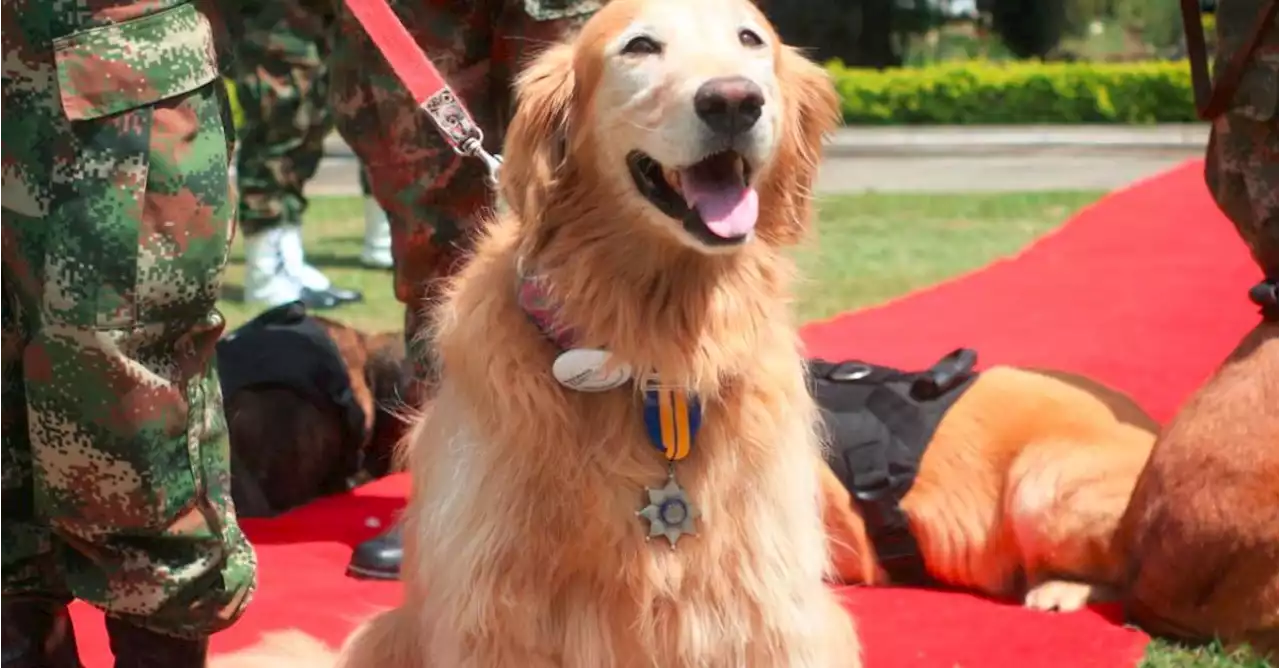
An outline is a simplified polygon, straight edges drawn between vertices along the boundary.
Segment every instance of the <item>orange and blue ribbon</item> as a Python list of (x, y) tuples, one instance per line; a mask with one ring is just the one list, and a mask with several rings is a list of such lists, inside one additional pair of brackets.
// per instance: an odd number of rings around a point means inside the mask
[(701, 422), (701, 409), (699, 400), (683, 389), (667, 388), (651, 384), (644, 392), (644, 419), (647, 432), (652, 444), (670, 462), (680, 461), (689, 455)]

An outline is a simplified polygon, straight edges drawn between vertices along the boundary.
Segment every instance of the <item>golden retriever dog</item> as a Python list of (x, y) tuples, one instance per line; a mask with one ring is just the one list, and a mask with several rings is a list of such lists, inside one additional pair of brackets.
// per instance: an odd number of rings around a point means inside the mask
[(1274, 663), (1277, 655), (1278, 583), (1280, 536), (1280, 425), (1277, 421), (1277, 407), (1280, 402), (1280, 349), (1275, 322), (1260, 325), (1247, 335), (1214, 376), (1184, 406), (1162, 434), (1135, 491), (1120, 532), (1128, 557), (1126, 602), (1132, 619), (1152, 633), (1189, 641), (1220, 640), (1228, 645), (1249, 644)]
[[(1091, 601), (1111, 599), (1122, 581), (1125, 554), (1116, 540), (1116, 531), (1159, 427), (1127, 396), (1093, 381), (1067, 373), (999, 366), (983, 371), (943, 417), (921, 460), (914, 483), (900, 503), (915, 537), (928, 575), (941, 584), (978, 591), (995, 597), (1023, 599), (1029, 608), (1070, 611)], [(826, 468), (824, 484), (825, 518), (839, 580), (851, 584), (889, 584), (869, 541), (863, 519), (842, 483)]]
[[(547, 49), (519, 79), (517, 109), (507, 136), (501, 190), (510, 210), (491, 223), (439, 309), (433, 340), (442, 371), (437, 390), (407, 440), (414, 485), (405, 520), (404, 603), (357, 630), (341, 653), (339, 665), (380, 668), (459, 667), (741, 666), (791, 668), (861, 665), (852, 621), (824, 580), (830, 565), (820, 511), (820, 435), (788, 302), (792, 266), (783, 249), (806, 232), (822, 136), (838, 123), (837, 97), (824, 71), (781, 43), (763, 15), (748, 0), (614, 0), (589, 21), (574, 41)], [(698, 513), (693, 535), (654, 539), (641, 512), (673, 468), (645, 435), (643, 377), (694, 395), (703, 407), (701, 430), (673, 471)], [(605, 374), (626, 367), (653, 372), (606, 391), (580, 392), (559, 384), (551, 370), (560, 351), (518, 298), (518, 287), (533, 276), (556, 306), (556, 324), (574, 330), (576, 346), (611, 351)], [(324, 652), (301, 641), (298, 656)]]

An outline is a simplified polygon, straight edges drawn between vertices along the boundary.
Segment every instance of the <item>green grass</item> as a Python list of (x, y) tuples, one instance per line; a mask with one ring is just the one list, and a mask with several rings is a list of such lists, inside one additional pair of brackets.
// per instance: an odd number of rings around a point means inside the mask
[(1247, 649), (1227, 650), (1216, 644), (1198, 647), (1183, 647), (1160, 640), (1153, 640), (1148, 646), (1146, 653), (1138, 668), (1270, 668), (1275, 665)]
[[(817, 235), (796, 252), (804, 279), (798, 293), (798, 316), (805, 321), (827, 317), (849, 309), (876, 304), (982, 266), (999, 257), (1014, 254), (1032, 240), (1064, 222), (1074, 211), (1100, 197), (1099, 192), (1049, 192), (1021, 194), (932, 195), (873, 194), (824, 198), (821, 202)], [(358, 197), (315, 198), (307, 214), (304, 231), (309, 261), (326, 272), (337, 285), (363, 290), (367, 301), (334, 311), (333, 316), (371, 332), (401, 328), (403, 308), (394, 300), (390, 272), (364, 269), (358, 260), (363, 237), (362, 203)], [(240, 243), (234, 244), (221, 307), (233, 328), (248, 319), (257, 311), (242, 304), (243, 256)]]
[(805, 280), (799, 288), (797, 310), (802, 321), (828, 317), (849, 309), (877, 304), (980, 267), (1000, 257), (1015, 254), (1028, 243), (1061, 224), (1077, 210), (1102, 196), (1096, 192), (1046, 192), (1019, 194), (911, 195), (874, 194), (825, 198), (821, 203), (817, 235), (796, 254)]

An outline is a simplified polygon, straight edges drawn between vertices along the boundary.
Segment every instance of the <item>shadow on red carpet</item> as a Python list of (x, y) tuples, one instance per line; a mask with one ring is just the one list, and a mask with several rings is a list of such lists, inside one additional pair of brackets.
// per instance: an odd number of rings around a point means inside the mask
[[(1128, 392), (1160, 420), (1168, 420), (1184, 397), (1206, 378), (1256, 320), (1245, 294), (1259, 275), (1228, 222), (1214, 209), (1201, 180), (1201, 162), (1195, 161), (1106, 197), (1021, 253), (973, 273), (877, 307), (808, 326), (803, 334), (812, 354), (910, 366), (925, 366), (958, 345), (978, 349), (983, 365), (998, 363), (1053, 367), (1087, 374)], [(1117, 609), (1105, 606), (1063, 615), (1040, 613), (962, 593), (898, 589), (844, 589), (843, 594), (860, 627), (868, 668), (1116, 668), (1135, 665), (1147, 643), (1147, 636), (1119, 625)], [(254, 643), (263, 630), (297, 627), (336, 646), (361, 619), (400, 600), (398, 584), (352, 580), (343, 573), (352, 545), (377, 533), (403, 504), (408, 482), (399, 476), (368, 485), (348, 495), (322, 500), (280, 518), (243, 523), (260, 556), (260, 587), (253, 604), (238, 625), (214, 638), (214, 651), (228, 651)], [(83, 655), (89, 668), (110, 665), (99, 614), (77, 605), (75, 615)]]

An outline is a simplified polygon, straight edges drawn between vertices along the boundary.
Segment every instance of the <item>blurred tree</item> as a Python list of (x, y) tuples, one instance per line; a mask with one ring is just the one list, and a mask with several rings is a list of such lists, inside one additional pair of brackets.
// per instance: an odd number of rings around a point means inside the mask
[(773, 0), (759, 2), (786, 42), (806, 50), (809, 56), (818, 60), (839, 59), (847, 65), (880, 69), (899, 66), (903, 63), (904, 46), (910, 36), (930, 29), (941, 22), (942, 14), (938, 4), (930, 0)]
[(992, 27), (1012, 53), (1019, 58), (1044, 58), (1056, 47), (1064, 34), (1067, 18), (1064, 0), (991, 0), (985, 4), (989, 7)]
[(1128, 29), (1140, 34), (1144, 42), (1164, 56), (1180, 47), (1183, 39), (1180, 9), (1179, 3), (1168, 0), (1116, 0), (1116, 19)]
[(1095, 21), (1105, 21), (1113, 19), (1115, 14), (1115, 6), (1118, 0), (1067, 0), (1064, 4), (1064, 33), (1075, 36), (1084, 36)]

